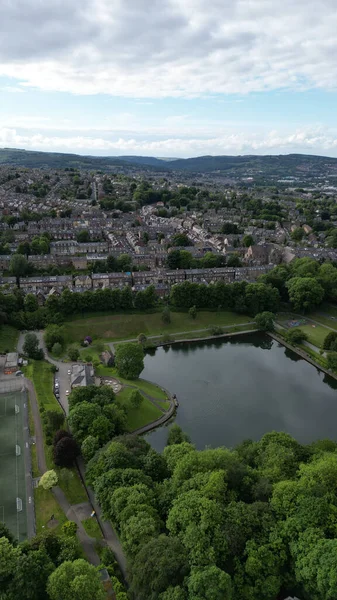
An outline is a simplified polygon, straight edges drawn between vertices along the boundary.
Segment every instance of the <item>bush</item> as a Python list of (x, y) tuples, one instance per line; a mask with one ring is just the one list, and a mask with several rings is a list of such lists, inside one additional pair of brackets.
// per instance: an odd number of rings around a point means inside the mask
[(337, 352), (329, 352), (327, 356), (327, 362), (328, 368), (334, 371), (337, 371)]
[(213, 336), (218, 336), (223, 334), (223, 330), (222, 328), (218, 326), (214, 326), (209, 329), (210, 334)]
[(44, 473), (41, 477), (39, 482), (39, 486), (46, 490), (50, 490), (53, 487), (58, 484), (58, 478), (56, 473), (55, 470), (49, 470)]
[(140, 407), (142, 403), (144, 398), (143, 397), (139, 390), (133, 390), (130, 395), (130, 402), (131, 406), (135, 408), (139, 408)]
[(171, 320), (170, 311), (168, 306), (167, 306), (163, 309), (161, 318), (163, 323), (166, 324), (170, 324), (171, 322)]
[(197, 313), (197, 309), (195, 305), (191, 307), (188, 312), (189, 316), (193, 319), (196, 319)]
[(328, 333), (328, 334), (325, 338), (323, 344), (323, 349), (326, 350), (336, 350), (337, 348), (335, 347), (337, 338), (337, 332), (332, 331)]
[(292, 329), (286, 332), (285, 334), (285, 338), (287, 342), (293, 345), (297, 345), (303, 343), (301, 342), (309, 340), (307, 334), (300, 329), (296, 328), (297, 329)]
[(255, 320), (257, 326), (260, 331), (273, 331), (274, 329), (274, 314), (268, 311), (263, 311), (265, 312), (259, 313), (256, 315)]
[(77, 531), (78, 527), (76, 523), (72, 521), (66, 521), (62, 526), (62, 533), (67, 537), (71, 537), (75, 536)]
[(52, 352), (55, 356), (59, 357), (62, 353), (62, 345), (58, 342), (56, 342), (52, 347)]
[(70, 360), (76, 362), (80, 357), (80, 353), (77, 347), (71, 346), (70, 346), (68, 350), (68, 356)]

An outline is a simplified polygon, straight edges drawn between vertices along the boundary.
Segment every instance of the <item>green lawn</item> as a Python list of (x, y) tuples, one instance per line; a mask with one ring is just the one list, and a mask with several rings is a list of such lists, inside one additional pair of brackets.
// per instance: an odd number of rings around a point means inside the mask
[(116, 395), (121, 404), (127, 408), (127, 427), (130, 432), (156, 420), (163, 414), (161, 410), (155, 406), (145, 397), (140, 407), (136, 408), (132, 407), (129, 400), (132, 389), (130, 388), (125, 388)]
[(168, 334), (184, 331), (190, 331), (196, 329), (208, 328), (212, 326), (222, 326), (240, 324), (251, 321), (251, 317), (244, 315), (240, 315), (226, 311), (214, 312), (206, 311), (202, 311), (197, 314), (196, 320), (191, 319), (187, 313), (177, 312), (171, 312), (171, 323), (167, 325), (162, 322), (161, 317), (161, 312), (151, 313), (143, 313), (127, 314), (93, 315), (72, 320), (66, 323), (68, 342), (80, 342), (88, 335), (95, 339), (99, 338), (116, 341), (125, 339), (136, 338), (140, 333), (144, 333), (146, 336)]
[(41, 487), (34, 489), (34, 496), (37, 534), (49, 529), (48, 528), (47, 524), (53, 514), (54, 518), (58, 521), (58, 525), (54, 530), (58, 533), (63, 523), (67, 521), (67, 517), (63, 512), (50, 490), (45, 490)]
[[(337, 320), (331, 319), (315, 313), (311, 313), (310, 317), (315, 320), (322, 324), (324, 326), (326, 326), (331, 329), (337, 330)], [(328, 334), (329, 330), (327, 330)]]
[(305, 332), (308, 336), (308, 341), (310, 342), (319, 348), (321, 348), (323, 344), (325, 338), (329, 332), (327, 329), (322, 326), (314, 324), (304, 325), (299, 327), (299, 329)]
[(0, 328), (0, 354), (8, 352), (12, 352), (16, 351), (19, 334), (19, 331), (13, 327), (9, 325), (2, 325)]
[(98, 540), (104, 539), (101, 530), (95, 517), (90, 517), (82, 521), (82, 524), (87, 533), (90, 537), (95, 538)]

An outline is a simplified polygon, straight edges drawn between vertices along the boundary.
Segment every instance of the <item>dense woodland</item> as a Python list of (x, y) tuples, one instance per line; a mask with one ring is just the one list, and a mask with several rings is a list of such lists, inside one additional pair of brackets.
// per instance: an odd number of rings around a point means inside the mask
[(337, 541), (336, 537), (337, 514), (336, 486), (337, 476), (337, 443), (328, 441), (317, 442), (309, 446), (302, 446), (288, 434), (273, 432), (267, 434), (258, 442), (246, 441), (235, 449), (220, 448), (197, 451), (177, 426), (172, 426), (168, 444), (161, 456), (141, 437), (120, 436), (96, 453), (88, 465), (87, 476), (95, 491), (106, 518), (111, 519), (118, 531), (129, 563), (131, 597), (146, 600), (275, 600), (287, 592), (296, 593), (311, 600), (334, 600), (337, 595)]

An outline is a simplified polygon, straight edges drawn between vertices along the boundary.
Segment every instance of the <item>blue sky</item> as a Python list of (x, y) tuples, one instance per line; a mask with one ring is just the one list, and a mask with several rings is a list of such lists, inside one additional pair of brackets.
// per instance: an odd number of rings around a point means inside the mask
[(49, 0), (48, 4), (36, 0), (12, 0), (4, 5), (0, 27), (0, 146), (101, 155), (196, 156), (206, 154), (270, 154), (296, 152), (337, 156), (336, 88), (337, 76), (337, 3), (333, 0), (284, 0), (281, 5), (274, 0), (116, 0)]

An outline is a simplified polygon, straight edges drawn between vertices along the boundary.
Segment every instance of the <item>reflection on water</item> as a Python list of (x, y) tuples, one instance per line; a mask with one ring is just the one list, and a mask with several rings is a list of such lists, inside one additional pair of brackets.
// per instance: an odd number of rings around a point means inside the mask
[[(291, 351), (262, 333), (235, 337), (231, 339), (177, 344), (157, 350), (146, 356), (143, 377), (162, 385), (178, 396), (179, 404), (176, 421), (189, 435), (199, 449), (207, 445), (232, 447), (247, 438), (258, 439), (268, 430), (287, 431), (300, 441), (306, 443), (322, 438), (336, 439), (337, 403), (337, 381), (323, 374)], [(156, 449), (161, 450), (166, 444), (168, 427), (162, 427), (146, 437)]]

